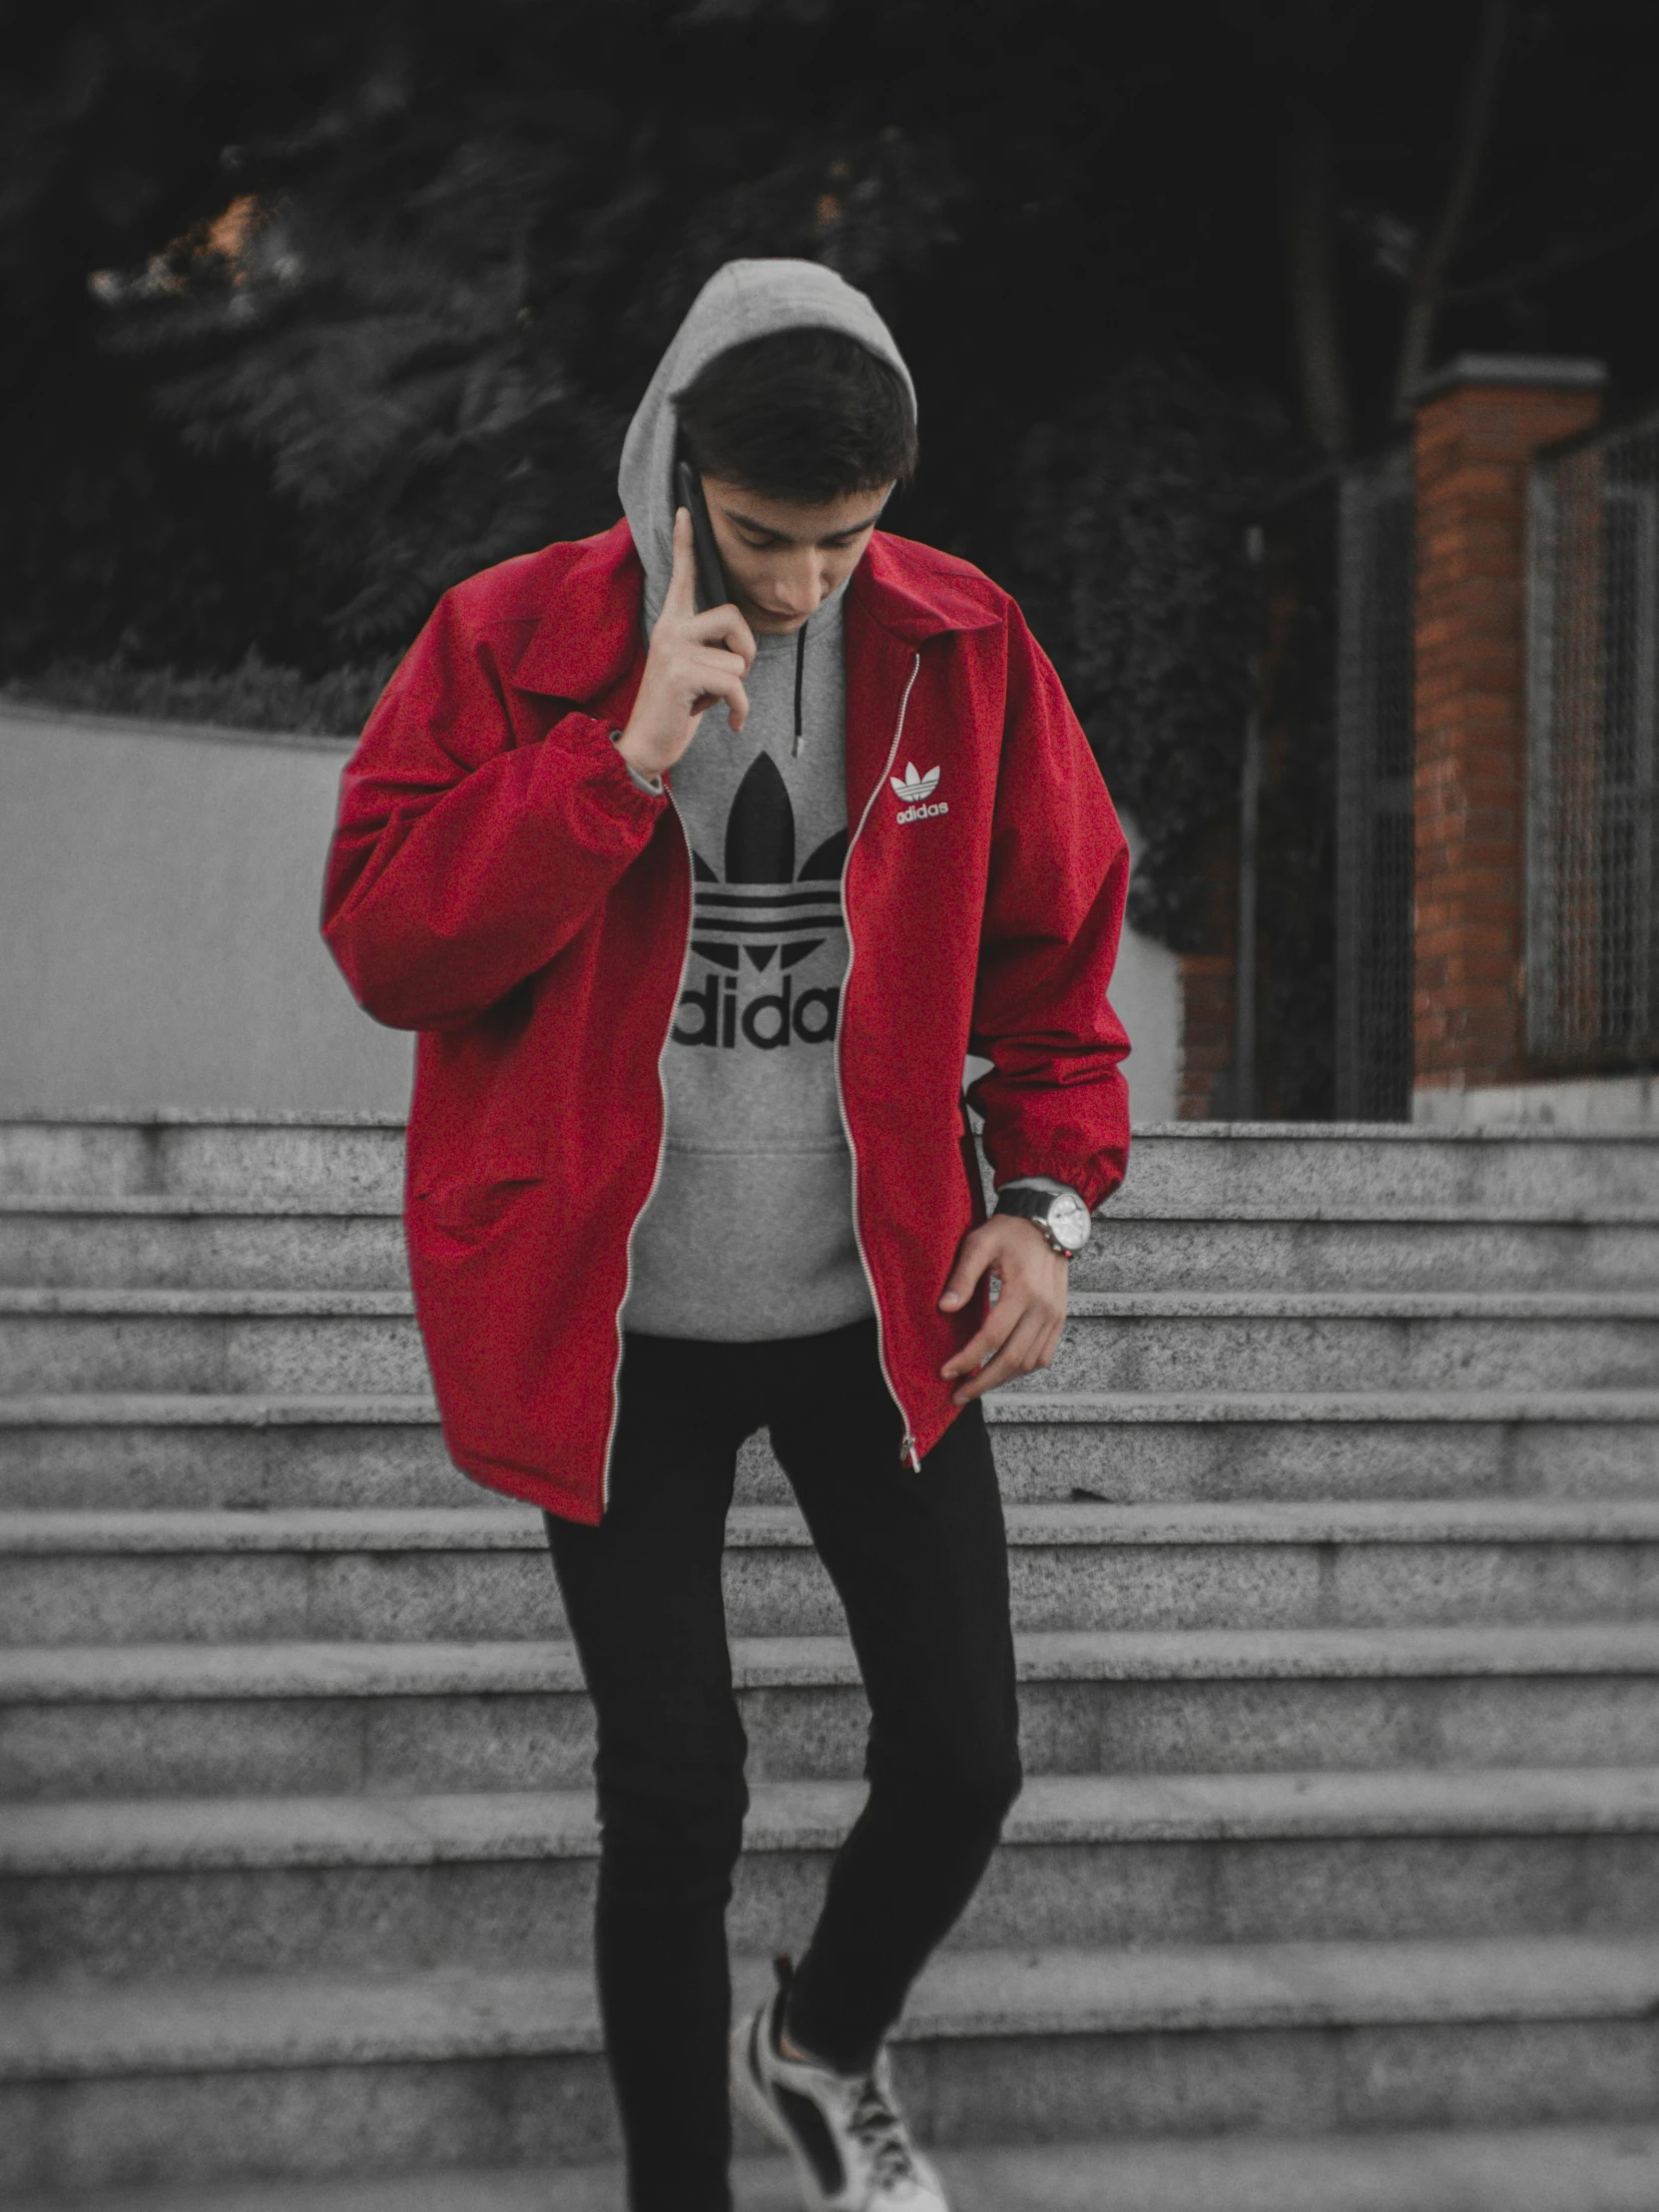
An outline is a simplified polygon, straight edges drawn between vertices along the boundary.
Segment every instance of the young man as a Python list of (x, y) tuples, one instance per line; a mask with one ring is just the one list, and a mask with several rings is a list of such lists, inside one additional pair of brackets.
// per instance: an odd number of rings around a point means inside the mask
[[(970, 565), (875, 529), (884, 498), (915, 462), (914, 392), (891, 337), (866, 298), (815, 264), (732, 263), (695, 301), (633, 419), (620, 470), (625, 523), (502, 565), (448, 593), (378, 704), (346, 773), (324, 896), (324, 935), (363, 1006), (419, 1033), (404, 1208), (413, 1288), (450, 1453), (474, 1479), (542, 1505), (567, 1617), (597, 1713), (602, 1853), (595, 1937), (600, 1997), (636, 2212), (726, 2212), (732, 2135), (727, 2093), (793, 2153), (808, 2206), (942, 2212), (943, 2191), (895, 2110), (883, 2044), (913, 1978), (975, 1889), (1021, 1779), (1004, 1535), (980, 1395), (1051, 1361), (1065, 1316), (1067, 1260), (1126, 1167), (1125, 1035), (1106, 1002), (1128, 875), (1125, 841), (1074, 715), (1012, 601)], [(720, 1570), (738, 1444), (767, 1427), (845, 1612), (871, 1708), (865, 1807), (833, 1862), (822, 1915), (802, 1961), (734, 2035), (724, 1916), (748, 1803)], [(679, 459), (699, 469), (727, 592), (700, 609)], [(1000, 1195), (987, 1222), (961, 1096), (968, 1053), (991, 1063), (972, 1090)]]

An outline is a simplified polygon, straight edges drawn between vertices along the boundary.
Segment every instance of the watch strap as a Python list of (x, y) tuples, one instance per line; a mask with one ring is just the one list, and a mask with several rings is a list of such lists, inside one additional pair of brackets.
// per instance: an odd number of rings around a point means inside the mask
[(1049, 1225), (1051, 1212), (1060, 1194), (1038, 1186), (1014, 1184), (998, 1190), (994, 1212), (1028, 1219), (1041, 1229), (1052, 1249), (1069, 1260), (1073, 1255), (1053, 1234)]
[(994, 1211), (1040, 1222), (1045, 1220), (1054, 1202), (1056, 1194), (1043, 1188), (1027, 1185), (1014, 1185), (998, 1190)]

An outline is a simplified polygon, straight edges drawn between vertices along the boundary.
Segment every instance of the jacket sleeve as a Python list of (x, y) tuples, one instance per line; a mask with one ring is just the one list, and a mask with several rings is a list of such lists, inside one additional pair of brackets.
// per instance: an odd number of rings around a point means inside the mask
[(583, 713), (567, 714), (540, 742), (516, 746), (498, 675), (449, 596), (440, 604), (375, 708), (344, 771), (323, 887), (321, 933), (359, 1003), (380, 1022), (397, 1028), (442, 1030), (474, 1019), (560, 952), (649, 839), (668, 801), (639, 787), (615, 749), (608, 724)]
[(1096, 763), (1051, 665), (1012, 606), (1009, 611), (1006, 713), (970, 1045), (993, 1066), (969, 1088), (969, 1103), (984, 1117), (983, 1144), (998, 1186), (1023, 1176), (1047, 1176), (1076, 1190), (1092, 1210), (1123, 1181), (1130, 1134), (1127, 1089), (1120, 1067), (1130, 1042), (1107, 997), (1122, 928), (1129, 869), (1128, 845)]

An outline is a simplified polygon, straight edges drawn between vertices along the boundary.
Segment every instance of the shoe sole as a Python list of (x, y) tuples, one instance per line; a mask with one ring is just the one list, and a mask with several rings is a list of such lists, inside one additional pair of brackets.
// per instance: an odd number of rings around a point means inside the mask
[(765, 2008), (733, 2028), (730, 2045), (730, 2083), (732, 2099), (738, 2110), (777, 2144), (794, 2152), (796, 2147), (788, 2126), (772, 2106), (763, 2086), (756, 2076), (752, 2056), (752, 2044)]

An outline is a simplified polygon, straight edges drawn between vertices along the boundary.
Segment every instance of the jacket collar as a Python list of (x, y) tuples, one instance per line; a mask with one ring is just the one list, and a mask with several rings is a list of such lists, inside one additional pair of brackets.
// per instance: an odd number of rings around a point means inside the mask
[(914, 541), (877, 531), (852, 577), (849, 591), (870, 618), (905, 644), (915, 647), (942, 633), (973, 631), (994, 626), (1000, 619), (983, 584), (975, 590)]
[(547, 571), (546, 584), (552, 604), (541, 616), (509, 677), (515, 688), (582, 704), (604, 696), (629, 673), (640, 654), (643, 573), (626, 520), (597, 536), (548, 549), (563, 559)]
[[(556, 549), (566, 560), (548, 576), (558, 604), (542, 615), (510, 676), (515, 688), (580, 703), (604, 696), (629, 673), (641, 651), (643, 572), (625, 519), (602, 534)], [(852, 577), (848, 594), (868, 617), (901, 642), (915, 648), (936, 635), (990, 628), (999, 618), (983, 590), (972, 589), (913, 542), (877, 530)]]

